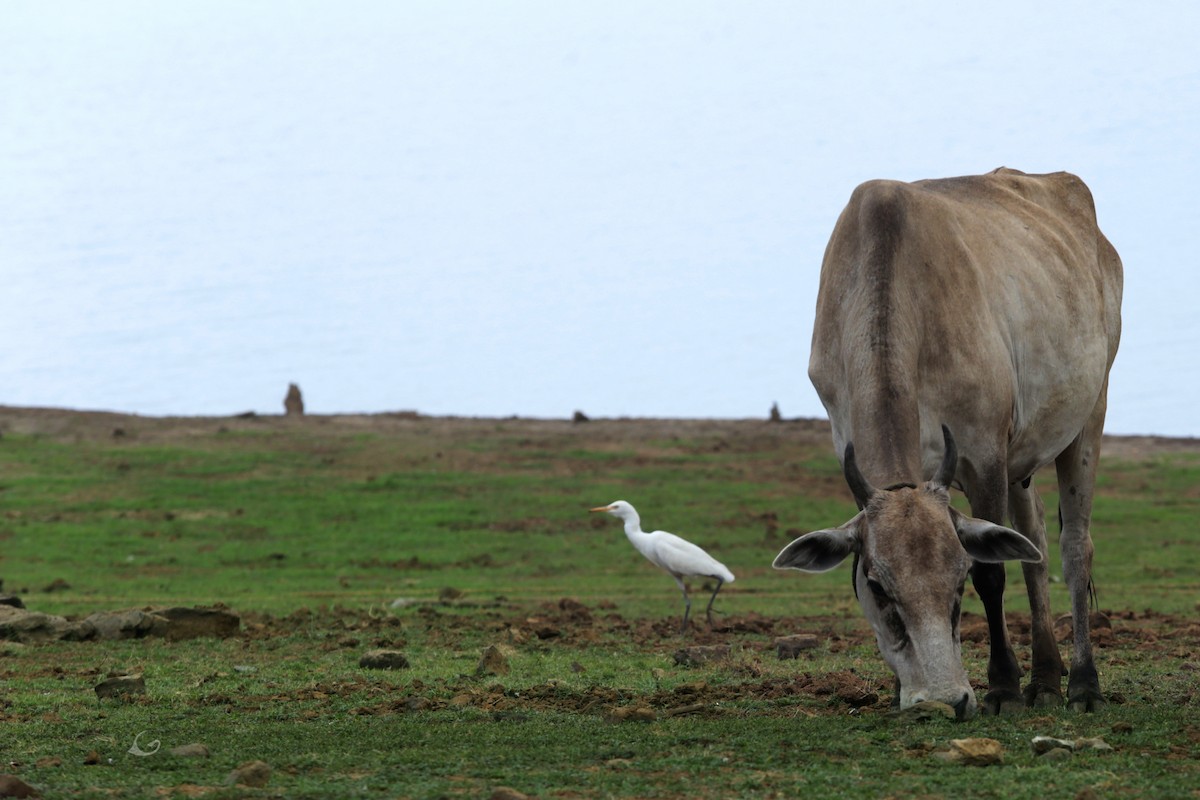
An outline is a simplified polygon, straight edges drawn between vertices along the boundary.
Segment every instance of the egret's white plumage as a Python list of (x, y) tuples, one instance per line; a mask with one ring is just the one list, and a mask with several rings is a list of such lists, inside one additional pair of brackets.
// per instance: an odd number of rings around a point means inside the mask
[(712, 624), (711, 609), (716, 596), (725, 583), (731, 583), (736, 579), (731, 571), (701, 548), (674, 534), (664, 531), (643, 532), (641, 528), (639, 515), (633, 506), (626, 501), (618, 500), (608, 505), (589, 509), (593, 512), (606, 512), (622, 520), (627, 537), (636, 549), (650, 561), (672, 575), (683, 594), (685, 602), (685, 610), (681, 631), (686, 630), (691, 603), (683, 577), (706, 577), (716, 579), (717, 585), (710, 598), (706, 611), (706, 619)]

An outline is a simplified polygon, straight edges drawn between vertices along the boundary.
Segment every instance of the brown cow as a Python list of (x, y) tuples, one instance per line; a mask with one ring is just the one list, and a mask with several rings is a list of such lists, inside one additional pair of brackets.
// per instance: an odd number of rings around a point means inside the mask
[[(1088, 528), (1105, 413), (1108, 375), (1119, 344), (1123, 265), (1097, 225), (1092, 195), (1080, 178), (1064, 172), (1033, 176), (1003, 167), (985, 175), (913, 182), (872, 181), (857, 187), (836, 225), (822, 266), (809, 373), (831, 419), (834, 444), (861, 513), (839, 528), (813, 532), (790, 543), (775, 560), (775, 567), (823, 572), (853, 553), (855, 589), (884, 655), (897, 676), (901, 707), (926, 699), (949, 702), (966, 718), (977, 705), (962, 667), (958, 628), (961, 594), (969, 570), (987, 615), (991, 643), (985, 712), (1060, 702), (1063, 667), (1051, 626), (1043, 505), (1032, 482), (1037, 469), (1054, 462), (1059, 486), (1063, 572), (1072, 598), (1074, 637), (1067, 701), (1072, 709), (1092, 710), (1104, 704), (1089, 642), (1088, 616), (1093, 546)], [(1006, 558), (1021, 560), (1032, 613), (1032, 677), (1024, 693), (1003, 613)], [(948, 488), (953, 480), (966, 494), (973, 518), (949, 507)], [(1001, 526), (1008, 517), (1016, 531)]]

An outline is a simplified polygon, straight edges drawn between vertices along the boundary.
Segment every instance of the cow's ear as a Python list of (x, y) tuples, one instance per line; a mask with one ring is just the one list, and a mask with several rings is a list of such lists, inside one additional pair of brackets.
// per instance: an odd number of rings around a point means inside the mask
[(980, 562), (995, 563), (1011, 560), (1036, 563), (1042, 561), (1042, 554), (1034, 544), (1022, 534), (1014, 530), (962, 514), (955, 509), (951, 509), (951, 515), (959, 538), (964, 548), (973, 559)]
[(815, 531), (809, 533), (794, 540), (781, 551), (773, 561), (773, 567), (777, 569), (794, 569), (809, 572), (824, 572), (836, 567), (850, 554), (858, 552), (860, 548), (859, 528), (864, 514), (860, 513), (840, 527)]

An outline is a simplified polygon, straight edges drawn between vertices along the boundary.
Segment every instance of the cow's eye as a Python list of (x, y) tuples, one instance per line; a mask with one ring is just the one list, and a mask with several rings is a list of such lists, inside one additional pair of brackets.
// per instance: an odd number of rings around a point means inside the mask
[(882, 585), (874, 579), (868, 578), (867, 583), (868, 587), (878, 603), (890, 602), (892, 600)]

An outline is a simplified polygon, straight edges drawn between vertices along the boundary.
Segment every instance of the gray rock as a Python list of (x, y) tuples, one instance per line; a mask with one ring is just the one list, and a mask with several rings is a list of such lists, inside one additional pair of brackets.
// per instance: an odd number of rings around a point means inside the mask
[(820, 641), (817, 636), (809, 634), (796, 634), (787, 636), (779, 637), (773, 641), (779, 660), (798, 659), (800, 652), (816, 648)]
[(244, 785), (250, 787), (265, 787), (269, 781), (272, 771), (270, 766), (261, 760), (247, 762), (234, 769), (227, 777), (225, 783), (231, 785)]
[(0, 639), (15, 641), (25, 643), (59, 640), (79, 641), (94, 638), (96, 634), (94, 627), (85, 621), (72, 621), (60, 616), (46, 614), (8, 605), (0, 605)]
[(122, 699), (137, 695), (143, 695), (147, 692), (143, 676), (139, 675), (131, 676), (120, 676), (109, 678), (95, 686), (95, 692), (98, 698), (105, 699), (109, 698)]
[(380, 669), (384, 670), (405, 669), (410, 666), (409, 661), (403, 653), (397, 650), (381, 649), (376, 649), (363, 654), (359, 661), (359, 666), (366, 669)]
[(210, 750), (206, 745), (199, 743), (193, 743), (174, 747), (169, 751), (171, 755), (178, 757), (197, 757), (206, 758), (210, 756)]
[(694, 666), (728, 659), (730, 655), (730, 649), (728, 645), (698, 645), (677, 650), (673, 657), (676, 664), (683, 666)]

